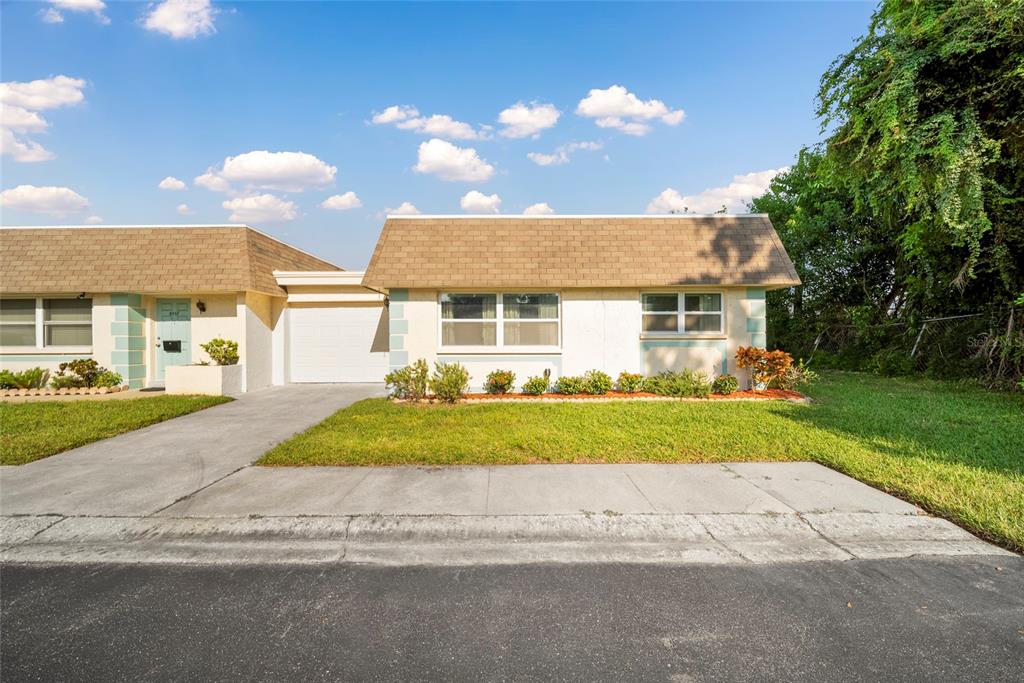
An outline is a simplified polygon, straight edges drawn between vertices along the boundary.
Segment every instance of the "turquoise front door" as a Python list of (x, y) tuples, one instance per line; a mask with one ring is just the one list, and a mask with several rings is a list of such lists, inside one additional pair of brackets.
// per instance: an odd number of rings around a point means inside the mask
[(166, 367), (174, 365), (185, 365), (191, 363), (190, 331), (190, 299), (156, 299), (156, 380), (161, 382), (165, 380)]

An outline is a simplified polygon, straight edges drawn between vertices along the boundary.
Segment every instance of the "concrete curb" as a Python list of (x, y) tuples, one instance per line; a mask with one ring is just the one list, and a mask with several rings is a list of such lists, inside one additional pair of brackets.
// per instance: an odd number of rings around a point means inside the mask
[(978, 539), (945, 520), (930, 517), (881, 513), (837, 513), (829, 514), (632, 514), (628, 515), (386, 516), (190, 518), (176, 517), (0, 517), (0, 561), (8, 563), (331, 564), (348, 563), (443, 566), (548, 563), (764, 564), (770, 563), (908, 557), (918, 555), (1013, 555)]

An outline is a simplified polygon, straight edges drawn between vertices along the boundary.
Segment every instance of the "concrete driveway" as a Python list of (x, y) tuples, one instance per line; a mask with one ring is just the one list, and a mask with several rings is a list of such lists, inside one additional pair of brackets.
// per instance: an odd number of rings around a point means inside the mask
[(364, 398), (385, 394), (383, 385), (370, 384), (302, 385), (295, 384), (254, 391), (231, 402), (98, 442), (24, 465), (0, 467), (0, 515), (135, 516), (152, 514), (249, 465), (276, 444), (320, 422), (334, 412)]

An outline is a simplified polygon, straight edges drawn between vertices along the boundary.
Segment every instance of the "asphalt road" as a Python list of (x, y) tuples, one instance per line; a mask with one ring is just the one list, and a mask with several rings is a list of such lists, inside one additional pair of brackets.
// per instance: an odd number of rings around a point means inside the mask
[(0, 664), (4, 681), (139, 680), (664, 680), (1019, 680), (1024, 667), (1024, 558), (921, 559), (757, 566), (529, 566), (460, 568), (107, 566), (3, 567), (1, 574)]

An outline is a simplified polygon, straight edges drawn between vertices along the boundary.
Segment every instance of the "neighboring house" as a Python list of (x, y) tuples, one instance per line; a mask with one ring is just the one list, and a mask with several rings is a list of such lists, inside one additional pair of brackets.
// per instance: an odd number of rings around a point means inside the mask
[[(320, 273), (319, 283), (333, 277), (334, 286), (320, 286), (321, 297), (300, 293), (300, 309), (325, 298), (326, 316), (346, 299), (376, 299), (376, 319), (382, 318), (383, 296), (360, 287), (358, 280), (336, 266), (245, 226), (183, 226), (36, 228), (4, 228), (0, 232), (0, 368), (17, 370), (38, 365), (53, 370), (62, 361), (88, 356), (121, 374), (132, 387), (162, 386), (166, 367), (209, 360), (199, 345), (217, 337), (238, 341), (245, 390), (288, 382), (288, 327), (284, 321), (290, 294), (277, 278), (298, 283), (312, 270)], [(386, 351), (382, 346), (376, 354), (381, 371), (372, 375), (375, 381), (382, 380)]]
[(767, 215), (661, 216), (554, 216), (538, 217), (391, 216), (387, 219), (362, 283), (390, 291), (390, 367), (397, 368), (416, 359), (462, 363), (470, 370), (472, 386), (481, 387), (488, 372), (500, 368), (513, 370), (520, 381), (549, 369), (553, 378), (597, 368), (615, 377), (621, 371), (653, 374), (663, 370), (689, 368), (715, 375), (735, 371), (734, 358), (738, 346), (766, 346), (766, 291), (801, 283)]
[(418, 359), (464, 363), (477, 389), (492, 369), (512, 369), (520, 381), (549, 369), (553, 378), (597, 368), (615, 376), (622, 371), (653, 374), (665, 369), (693, 368), (712, 375), (733, 371), (737, 347), (766, 345), (765, 292), (800, 282), (767, 216), (746, 216), (456, 216), (389, 216), (366, 273), (342, 269), (246, 226), (0, 228), (0, 368), (55, 367), (63, 361), (87, 356), (120, 373), (132, 387), (162, 386), (167, 367), (209, 360), (199, 345), (217, 337), (238, 341), (245, 390), (290, 382), (382, 382), (387, 371)]

